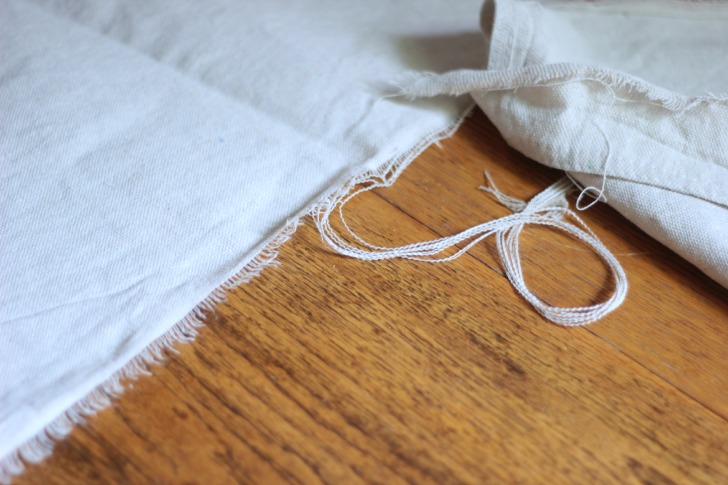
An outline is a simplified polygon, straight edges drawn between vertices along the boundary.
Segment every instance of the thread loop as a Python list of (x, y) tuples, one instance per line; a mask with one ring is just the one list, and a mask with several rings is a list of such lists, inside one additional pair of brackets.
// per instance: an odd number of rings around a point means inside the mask
[[(567, 195), (575, 189), (569, 178), (564, 177), (534, 197), (528, 202), (512, 197), (500, 191), (486, 170), (485, 174), (486, 184), (479, 189), (491, 194), (503, 205), (514, 212), (510, 215), (474, 226), (455, 235), (393, 247), (373, 245), (355, 233), (346, 221), (343, 211), (344, 206), (353, 198), (362, 193), (392, 184), (386, 179), (372, 180), (365, 186), (340, 197), (313, 214), (314, 221), (321, 235), (323, 242), (340, 254), (368, 261), (400, 258), (433, 263), (444, 263), (455, 259), (492, 234), (496, 237), (497, 250), (506, 275), (516, 290), (548, 320), (563, 326), (581, 326), (600, 319), (621, 305), (625, 298), (628, 285), (624, 270), (618, 261), (576, 213), (568, 208)], [(614, 278), (615, 290), (605, 302), (583, 307), (563, 307), (551, 306), (534, 294), (525, 283), (520, 257), (519, 242), (520, 235), (527, 224), (555, 227), (580, 240), (593, 249), (608, 266)], [(343, 237), (329, 224), (333, 213), (338, 214), (348, 238)], [(445, 250), (462, 243), (467, 243), (452, 255), (440, 256)]]

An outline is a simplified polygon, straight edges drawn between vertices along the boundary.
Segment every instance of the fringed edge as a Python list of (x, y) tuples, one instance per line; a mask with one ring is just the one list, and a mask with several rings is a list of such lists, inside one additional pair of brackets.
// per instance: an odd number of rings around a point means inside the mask
[[(594, 82), (610, 90), (617, 101), (642, 102), (674, 112), (683, 112), (709, 104), (719, 104), (728, 106), (728, 95), (724, 94), (708, 93), (704, 96), (686, 96), (666, 89), (625, 73), (611, 69), (596, 66), (567, 63), (558, 63), (503, 70), (458, 70), (442, 74), (416, 71), (405, 73), (392, 86), (395, 95), (399, 95), (411, 100), (422, 97), (431, 97), (445, 94), (458, 96), (468, 93), (478, 93), (494, 91), (509, 91), (528, 88), (551, 87), (580, 82)], [(614, 94), (614, 89), (623, 92), (635, 99), (619, 99)]]
[(452, 136), (472, 111), (475, 105), (472, 101), (459, 118), (443, 130), (428, 135), (404, 153), (375, 169), (371, 169), (351, 178), (346, 182), (328, 193), (307, 212), (316, 220), (321, 214), (334, 207), (351, 193), (352, 189), (358, 185), (375, 183), (382, 187), (391, 186), (412, 161), (428, 147)]
[(147, 346), (144, 350), (92, 391), (48, 424), (44, 429), (7, 456), (0, 459), (0, 483), (9, 484), (13, 476), (19, 475), (24, 471), (26, 464), (38, 463), (50, 455), (56, 442), (63, 440), (72, 430), (74, 426), (85, 423), (87, 418), (112, 405), (113, 400), (121, 396), (125, 389), (124, 383), (132, 382), (145, 375), (151, 375), (150, 366), (163, 364), (165, 357), (165, 351), (177, 352), (175, 348), (176, 344), (193, 342), (198, 333), (198, 329), (204, 326), (204, 315), (225, 300), (227, 291), (251, 280), (260, 274), (267, 266), (277, 266), (278, 248), (292, 237), (301, 222), (300, 218), (288, 224), (264, 245), (263, 249), (238, 272), (220, 285), (181, 320)]
[(234, 275), (220, 285), (181, 320), (147, 346), (144, 350), (92, 391), (52, 421), (40, 432), (5, 457), (0, 458), (0, 483), (9, 484), (14, 476), (20, 475), (28, 464), (38, 463), (52, 454), (54, 445), (68, 436), (75, 426), (86, 422), (88, 418), (112, 405), (124, 392), (126, 383), (132, 382), (143, 376), (151, 375), (150, 366), (163, 364), (166, 351), (177, 352), (175, 345), (193, 342), (204, 323), (205, 315), (225, 300), (228, 291), (254, 279), (267, 267), (280, 265), (277, 260), (279, 248), (291, 238), (306, 216), (314, 217), (344, 197), (357, 185), (376, 181), (390, 186), (407, 166), (430, 145), (451, 136), (474, 108), (472, 103), (458, 119), (443, 130), (430, 134), (404, 153), (374, 169), (370, 169), (350, 178), (337, 188), (328, 191), (308, 209), (287, 222), (283, 229), (266, 242), (258, 253)]

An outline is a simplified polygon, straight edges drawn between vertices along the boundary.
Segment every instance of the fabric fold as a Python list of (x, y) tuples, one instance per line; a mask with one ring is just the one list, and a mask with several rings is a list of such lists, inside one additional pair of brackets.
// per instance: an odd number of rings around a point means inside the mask
[(728, 288), (728, 112), (728, 99), (715, 93), (728, 92), (728, 8), (722, 2), (640, 1), (586, 2), (488, 0), (481, 11), (481, 23), (488, 50), (486, 71), (460, 70), (440, 75), (412, 74), (401, 83), (403, 94), (413, 97), (470, 93), (511, 146), (541, 163), (566, 171), (592, 194), (602, 198), (650, 235), (656, 238)]

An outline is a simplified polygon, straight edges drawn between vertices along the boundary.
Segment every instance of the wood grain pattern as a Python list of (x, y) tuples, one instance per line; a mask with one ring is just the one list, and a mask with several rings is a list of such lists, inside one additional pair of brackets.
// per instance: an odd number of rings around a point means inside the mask
[[(455, 262), (433, 265), (404, 261), (367, 263), (338, 256), (325, 249), (310, 223), (302, 227), (280, 253), (281, 267), (267, 269), (260, 278), (231, 292), (228, 301), (210, 316), (195, 344), (184, 346), (150, 377), (135, 382), (118, 403), (75, 430), (47, 461), (29, 468), (16, 484), (126, 483), (728, 483), (728, 292), (630, 224), (608, 207), (600, 205), (586, 213), (584, 218), (623, 263), (631, 284), (627, 302), (618, 311), (588, 328), (566, 329), (545, 322), (515, 292), (501, 274), (492, 239), (486, 241)], [(560, 176), (510, 151), (483, 115), (474, 115), (452, 139), (425, 152), (390, 189), (367, 193), (352, 201), (346, 212), (353, 227), (372, 241), (392, 244), (417, 241), (449, 233), (509, 213), (478, 188), (486, 167), (504, 192), (527, 199)], [(588, 249), (557, 232), (528, 228), (522, 240), (528, 282), (548, 301), (561, 304), (587, 304), (610, 291), (612, 283), (602, 263)]]

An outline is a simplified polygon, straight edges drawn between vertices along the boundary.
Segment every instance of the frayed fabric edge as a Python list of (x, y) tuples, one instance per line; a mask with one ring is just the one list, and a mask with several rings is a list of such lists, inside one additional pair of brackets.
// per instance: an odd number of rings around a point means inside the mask
[(393, 85), (394, 91), (393, 96), (398, 95), (410, 99), (436, 96), (445, 94), (458, 96), (468, 93), (480, 93), (492, 91), (506, 91), (526, 88), (549, 87), (578, 82), (593, 82), (601, 85), (610, 90), (620, 90), (632, 96), (639, 96), (643, 102), (675, 112), (682, 112), (701, 107), (707, 104), (720, 104), (728, 106), (728, 95), (724, 94), (708, 93), (704, 96), (693, 97), (680, 94), (650, 83), (634, 76), (612, 69), (595, 66), (570, 63), (535, 65), (520, 68), (503, 70), (457, 70), (441, 74), (429, 72), (414, 71), (406, 73)]
[(180, 344), (193, 342), (204, 323), (205, 315), (225, 301), (228, 291), (254, 279), (267, 267), (280, 265), (277, 260), (279, 248), (291, 238), (306, 216), (313, 216), (335, 203), (359, 184), (375, 181), (391, 185), (413, 160), (429, 146), (452, 136), (475, 107), (472, 102), (458, 118), (444, 129), (427, 135), (407, 151), (373, 169), (368, 169), (351, 177), (341, 185), (329, 190), (310, 207), (288, 220), (285, 226), (266, 242), (261, 250), (234, 275), (223, 282), (181, 320), (175, 324), (162, 335), (154, 340), (140, 353), (118, 370), (110, 377), (45, 426), (43, 430), (4, 457), (0, 457), (0, 484), (10, 484), (13, 477), (22, 474), (28, 465), (37, 464), (51, 455), (55, 444), (66, 438), (76, 425), (85, 424), (88, 418), (111, 406), (125, 391), (125, 384), (151, 374), (150, 367), (164, 364), (166, 351), (176, 352), (175, 347)]
[(140, 353), (118, 370), (109, 378), (44, 427), (44, 429), (7, 456), (0, 459), (0, 483), (9, 484), (13, 477), (23, 473), (27, 464), (39, 463), (50, 455), (56, 442), (63, 440), (77, 425), (85, 423), (87, 418), (112, 405), (114, 400), (123, 394), (125, 387), (124, 383), (135, 381), (140, 377), (151, 375), (150, 366), (161, 365), (165, 359), (165, 351), (176, 352), (175, 345), (183, 343), (191, 343), (196, 338), (199, 328), (203, 327), (205, 315), (225, 300), (228, 291), (255, 278), (267, 267), (277, 265), (278, 248), (291, 237), (301, 223), (299, 219), (289, 223), (270, 240), (259, 253), (255, 256), (238, 272), (220, 285), (181, 320), (175, 324), (162, 335), (154, 340)]

